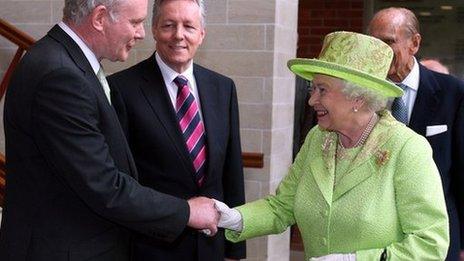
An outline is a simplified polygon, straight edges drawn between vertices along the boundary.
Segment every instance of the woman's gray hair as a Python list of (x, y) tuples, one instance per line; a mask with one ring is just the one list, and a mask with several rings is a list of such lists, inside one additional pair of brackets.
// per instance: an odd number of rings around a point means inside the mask
[(369, 110), (377, 112), (385, 108), (389, 99), (385, 97), (374, 91), (357, 85), (348, 81), (342, 80), (344, 84), (344, 88), (342, 88), (342, 91), (348, 99), (352, 100), (358, 98), (362, 98), (365, 102), (365, 103)]
[[(163, 2), (168, 1), (170, 0), (154, 0), (153, 8), (152, 13), (152, 25), (153, 27), (156, 23), (159, 17), (160, 13), (160, 8)], [(189, 0), (195, 2), (199, 7), (200, 8), (201, 20), (201, 24), (202, 28), (205, 28), (206, 22), (206, 9), (204, 4), (204, 0)]]
[(63, 21), (70, 21), (76, 24), (80, 24), (84, 18), (88, 16), (92, 11), (96, 7), (100, 5), (104, 6), (108, 9), (110, 17), (113, 21), (117, 20), (117, 7), (127, 0), (65, 0), (65, 5), (63, 9)]

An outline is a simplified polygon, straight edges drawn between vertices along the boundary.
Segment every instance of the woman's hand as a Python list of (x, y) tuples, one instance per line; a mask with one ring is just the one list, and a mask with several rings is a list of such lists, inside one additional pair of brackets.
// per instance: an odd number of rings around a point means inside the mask
[(240, 213), (238, 210), (229, 208), (226, 204), (220, 201), (216, 200), (214, 200), (215, 202), (215, 206), (218, 211), (220, 215), (220, 218), (218, 223), (218, 227), (222, 227), (228, 229), (240, 232), (242, 229), (242, 218)]

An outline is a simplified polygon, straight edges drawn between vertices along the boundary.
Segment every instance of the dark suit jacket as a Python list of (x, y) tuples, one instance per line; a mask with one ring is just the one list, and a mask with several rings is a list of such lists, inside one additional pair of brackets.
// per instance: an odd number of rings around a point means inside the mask
[(188, 221), (189, 211), (187, 202), (142, 186), (136, 181), (137, 175), (134, 162), (115, 112), (109, 104), (101, 86), (87, 59), (74, 41), (56, 25), (45, 37), (37, 42), (24, 57), (14, 73), (6, 97), (4, 116), (6, 143), (7, 171), (6, 201), (0, 234), (0, 260), (45, 260), (49, 261), (74, 260), (128, 260), (130, 246), (128, 228), (162, 240), (172, 240), (180, 234)]
[[(154, 56), (130, 68), (109, 77), (109, 81), (112, 88), (112, 100), (128, 139), (140, 176), (141, 183), (162, 192), (186, 199), (197, 196), (204, 196), (217, 199), (232, 207), (244, 204), (244, 187), (239, 130), (238, 107), (235, 86), (232, 80), (195, 64), (193, 70), (197, 85), (206, 132), (207, 144), (207, 171), (205, 183), (200, 187), (195, 184), (193, 166), (177, 121), (175, 112), (159, 68)], [(134, 248), (134, 260), (224, 260), (224, 252), (227, 257), (241, 258), (245, 256), (245, 243), (238, 244), (226, 243), (221, 229), (215, 237), (207, 237), (195, 231), (186, 229), (174, 243), (167, 244), (138, 235)]]
[(460, 246), (460, 242), (463, 243), (464, 228), (464, 191), (462, 187), (464, 184), (464, 82), (451, 76), (431, 71), (420, 65), (420, 79), (418, 91), (415, 103), (413, 109), (409, 126), (411, 128), (421, 135), (426, 136), (426, 127), (433, 125), (447, 125), (448, 131), (432, 136), (426, 137), (433, 149), (433, 158), (437, 165), (441, 175), (450, 222), (451, 241), (447, 260), (458, 260)]

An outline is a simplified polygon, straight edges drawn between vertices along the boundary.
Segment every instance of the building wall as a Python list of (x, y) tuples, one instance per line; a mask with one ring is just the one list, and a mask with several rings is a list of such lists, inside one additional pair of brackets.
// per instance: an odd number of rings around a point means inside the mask
[(297, 57), (312, 58), (317, 57), (321, 48), (323, 39), (326, 34), (335, 31), (349, 31), (362, 32), (363, 28), (363, 17), (365, 0), (300, 0), (298, 14), (298, 33), (299, 37), (298, 42)]
[[(291, 163), (292, 149), (294, 86), (294, 77), (286, 67), (287, 60), (296, 57), (298, 0), (206, 0), (207, 14), (207, 36), (195, 59), (196, 62), (233, 78), (236, 84), (238, 93), (243, 151), (264, 153), (264, 169), (245, 169), (246, 196), (247, 202), (273, 193)], [(43, 0), (0, 0), (0, 16), (31, 35), (37, 39), (43, 36), (56, 23), (61, 20), (61, 10), (65, 1)], [(248, 260), (288, 260), (289, 252), (289, 231), (281, 235), (257, 238), (248, 241)], [(128, 60), (123, 63), (103, 63), (106, 73), (112, 73), (128, 67), (152, 55), (154, 44), (150, 28), (150, 18), (146, 23), (146, 39), (137, 44), (131, 52)], [(0, 37), (0, 76), (2, 76), (15, 52), (15, 47)], [(0, 143), (2, 152), (4, 139), (1, 134)], [(154, 0), (149, 0), (150, 7)]]

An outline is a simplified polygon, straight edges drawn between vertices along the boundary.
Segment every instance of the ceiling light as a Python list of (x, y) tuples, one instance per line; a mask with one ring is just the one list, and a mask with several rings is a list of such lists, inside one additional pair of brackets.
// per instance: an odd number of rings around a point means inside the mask
[(431, 12), (419, 12), (419, 16), (431, 16)]

